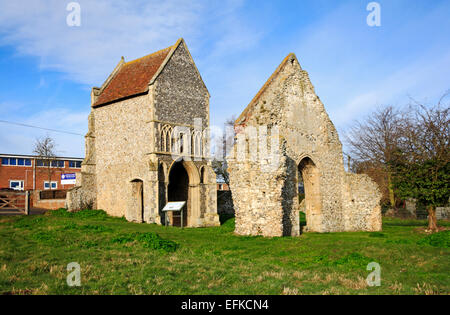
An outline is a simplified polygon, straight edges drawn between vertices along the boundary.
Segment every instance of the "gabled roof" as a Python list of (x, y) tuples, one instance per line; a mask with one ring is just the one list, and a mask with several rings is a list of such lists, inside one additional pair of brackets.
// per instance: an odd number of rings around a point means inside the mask
[(174, 46), (171, 46), (154, 53), (129, 62), (121, 62), (108, 79), (100, 90), (100, 94), (93, 106), (94, 107), (111, 103), (115, 101), (145, 93), (148, 91), (149, 83), (162, 65)]
[(293, 57), (296, 61), (296, 57), (294, 53), (290, 53), (289, 55), (285, 57), (281, 63), (265, 83), (259, 91), (247, 106), (241, 114), (235, 121), (235, 125), (239, 125), (244, 124), (251, 115), (255, 105), (268, 87), (274, 80), (285, 66), (288, 60), (291, 60)]

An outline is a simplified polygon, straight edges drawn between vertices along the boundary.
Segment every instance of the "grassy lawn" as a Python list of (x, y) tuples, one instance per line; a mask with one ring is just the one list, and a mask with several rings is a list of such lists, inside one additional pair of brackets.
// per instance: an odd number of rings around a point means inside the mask
[[(109, 217), (98, 211), (84, 211), (74, 214), (59, 210), (42, 216), (0, 217), (0, 293), (25, 294), (450, 294), (450, 248), (449, 231), (444, 231), (431, 238), (422, 232), (426, 221), (409, 221), (394, 219), (384, 219), (383, 233), (360, 232), (342, 233), (306, 233), (296, 238), (287, 237), (279, 238), (245, 237), (233, 235), (234, 219), (228, 219), (221, 227), (211, 228), (183, 229), (146, 224), (129, 223), (123, 219)], [(365, 280), (370, 271), (366, 270), (367, 263), (377, 261), (381, 266), (381, 287), (368, 287)], [(81, 265), (81, 287), (69, 287), (66, 282), (67, 266), (72, 261)], [(445, 226), (450, 226), (449, 222), (439, 222)]]

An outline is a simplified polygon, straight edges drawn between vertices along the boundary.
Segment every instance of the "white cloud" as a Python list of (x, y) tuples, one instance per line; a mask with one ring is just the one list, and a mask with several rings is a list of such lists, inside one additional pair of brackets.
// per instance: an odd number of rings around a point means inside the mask
[[(233, 16), (240, 7), (241, 1), (222, 1), (220, 5), (198, 0), (194, 1), (175, 0), (171, 1), (128, 1), (124, 2), (103, 0), (90, 1), (86, 0), (79, 0), (81, 8), (81, 27), (69, 27), (66, 23), (66, 18), (69, 13), (66, 9), (67, 2), (58, 0), (29, 0), (26, 4), (16, 1), (0, 0), (0, 34), (3, 44), (14, 45), (20, 54), (40, 57), (40, 68), (45, 69), (57, 70), (67, 74), (68, 78), (89, 85), (100, 85), (123, 55), (128, 61), (174, 44), (179, 37), (192, 38), (192, 47), (199, 47), (205, 43), (202, 38), (205, 34), (217, 36), (217, 49), (221, 53), (234, 50), (249, 40), (253, 31), (248, 29)], [(211, 30), (205, 21), (213, 21), (218, 14), (216, 26)], [(213, 10), (207, 6), (215, 6)]]
[[(68, 80), (80, 83), (88, 87), (101, 85), (123, 55), (128, 61), (174, 44), (179, 37), (184, 37), (196, 60), (203, 58), (206, 64), (214, 58), (220, 58), (249, 48), (257, 44), (260, 37), (256, 36), (256, 28), (239, 17), (239, 11), (244, 1), (239, 0), (227, 0), (218, 2), (173, 0), (174, 1), (146, 1), (78, 0), (81, 7), (81, 27), (69, 27), (66, 23), (67, 12), (66, 5), (71, 1), (51, 0), (30, 0), (25, 3), (18, 1), (0, 0), (0, 45), (12, 45), (20, 55), (39, 57), (39, 69), (60, 71)], [(38, 112), (26, 118), (29, 112), (21, 112), (19, 116), (7, 115), (6, 104), (0, 107), (0, 113), (5, 112), (4, 119), (55, 129), (67, 130), (84, 134), (87, 126), (87, 112), (61, 108), (49, 111)], [(46, 135), (47, 131), (0, 124), (0, 152), (31, 153), (33, 143), (36, 137)], [(84, 137), (49, 132), (60, 145), (61, 155), (84, 155)], [(42, 75), (38, 87), (48, 88), (50, 83)], [(45, 102), (45, 108), (49, 108), (54, 100), (51, 95)], [(201, 56), (197, 59), (194, 52), (198, 52)]]

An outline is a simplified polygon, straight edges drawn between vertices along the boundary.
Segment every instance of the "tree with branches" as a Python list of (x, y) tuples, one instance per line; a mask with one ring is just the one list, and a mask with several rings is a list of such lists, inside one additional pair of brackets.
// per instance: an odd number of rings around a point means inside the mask
[(409, 116), (405, 119), (401, 144), (396, 150), (394, 158), (390, 163), (393, 174), (393, 183), (401, 198), (414, 198), (417, 202), (426, 206), (428, 214), (428, 229), (432, 231), (438, 231), (436, 212), (436, 207), (447, 205), (450, 197), (450, 138), (449, 119), (450, 103), (444, 103), (445, 97), (450, 94), (447, 92), (434, 107), (429, 108), (417, 102), (409, 108)]
[(394, 188), (392, 181), (392, 175), (391, 162), (400, 142), (402, 136), (403, 112), (391, 106), (388, 106), (383, 108), (379, 108), (362, 121), (356, 121), (355, 125), (352, 127), (346, 136), (346, 141), (350, 149), (349, 154), (353, 161), (353, 168), (358, 172), (377, 174), (376, 180), (380, 187), (386, 189), (390, 206), (394, 209), (396, 204)]
[(34, 146), (33, 152), (37, 157), (40, 162), (45, 169), (45, 171), (48, 177), (49, 188), (51, 191), (52, 187), (51, 183), (53, 174), (55, 168), (53, 167), (56, 162), (56, 145), (54, 139), (48, 136), (36, 139)]
[(226, 157), (230, 152), (234, 144), (235, 139), (234, 127), (234, 123), (236, 119), (234, 115), (225, 120), (224, 126), (223, 137), (219, 141), (222, 143), (217, 148), (223, 151), (219, 153), (224, 157), (221, 159), (214, 159), (212, 162), (212, 167), (215, 172), (219, 178), (223, 180), (229, 186), (229, 175), (227, 171), (228, 166), (227, 165)]

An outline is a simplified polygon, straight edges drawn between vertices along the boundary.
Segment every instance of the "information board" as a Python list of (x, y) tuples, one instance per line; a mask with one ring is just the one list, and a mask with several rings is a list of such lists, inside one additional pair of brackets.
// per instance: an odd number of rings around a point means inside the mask
[(186, 201), (180, 201), (176, 202), (168, 202), (163, 209), (163, 211), (181, 211), (184, 206), (186, 203)]

